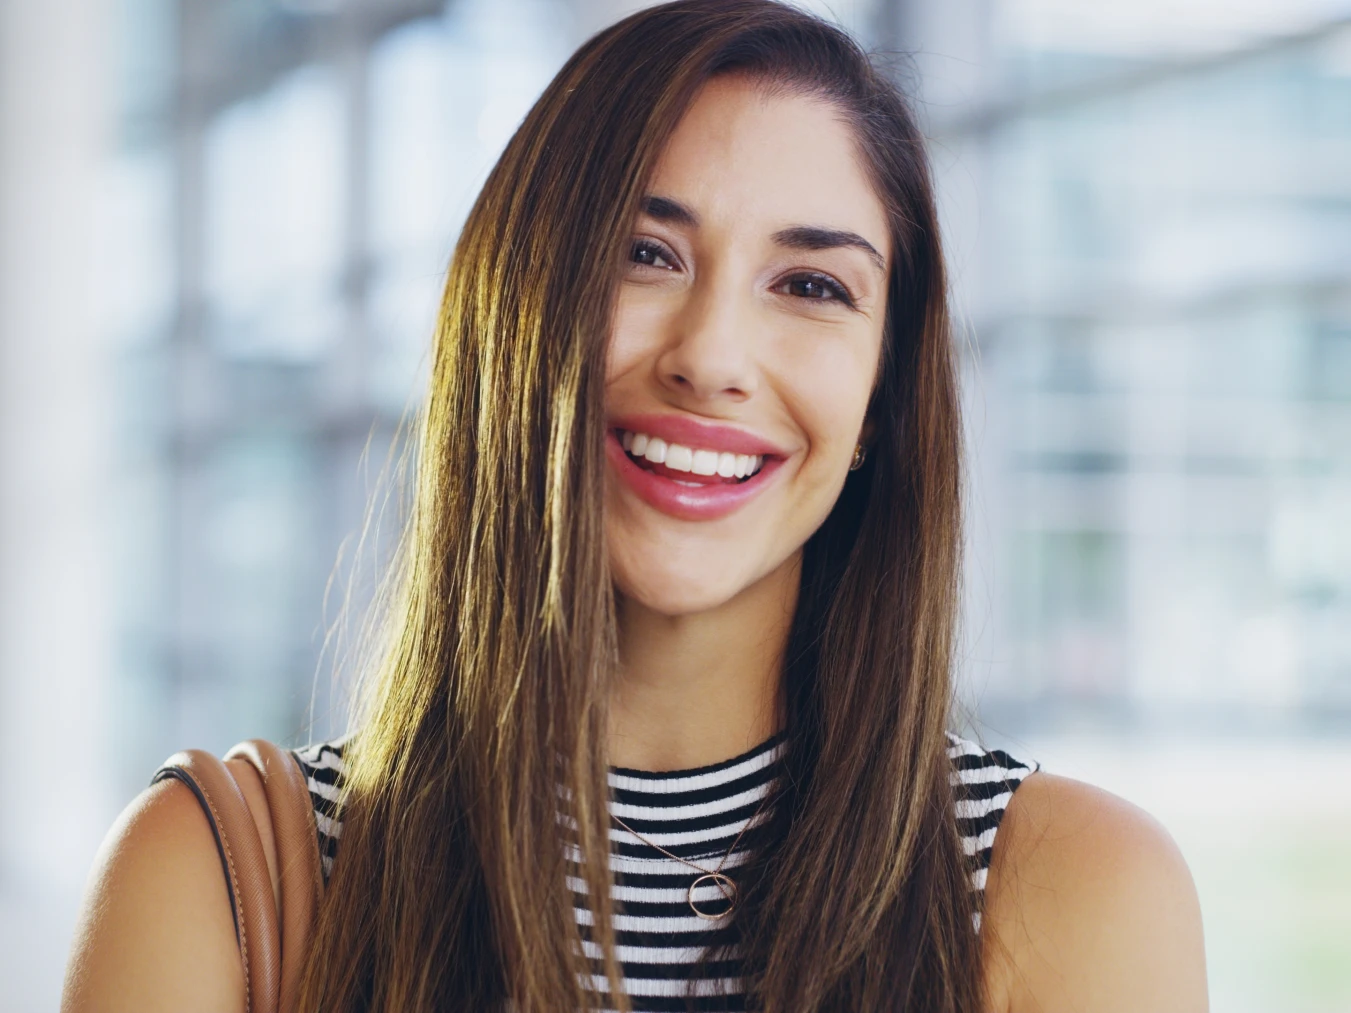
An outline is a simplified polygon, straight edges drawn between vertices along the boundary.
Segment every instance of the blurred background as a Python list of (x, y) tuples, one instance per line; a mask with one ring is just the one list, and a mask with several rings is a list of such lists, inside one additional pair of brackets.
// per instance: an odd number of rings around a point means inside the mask
[[(849, 26), (902, 79), (932, 140), (962, 332), (971, 478), (962, 694), (974, 734), (1134, 800), (1164, 821), (1187, 855), (1201, 892), (1216, 1013), (1345, 1013), (1351, 1009), (1351, 222), (1351, 0), (841, 0), (806, 5)], [(0, 0), (0, 977), (7, 1011), (54, 1010), (79, 895), (100, 838), (166, 755), (189, 744), (216, 750), (260, 734), (294, 744), (340, 732), (343, 701), (330, 675), (344, 651), (326, 638), (349, 585), (358, 609), (388, 533), (357, 540), (400, 416), (417, 405), (436, 300), (458, 227), (495, 156), (552, 74), (585, 37), (639, 4), (609, 0)]]

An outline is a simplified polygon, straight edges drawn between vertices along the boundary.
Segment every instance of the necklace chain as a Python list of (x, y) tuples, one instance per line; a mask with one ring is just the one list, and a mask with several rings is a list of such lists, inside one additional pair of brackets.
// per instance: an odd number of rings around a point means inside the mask
[[(772, 793), (768, 790), (756, 810), (743, 826), (732, 843), (713, 870), (706, 869), (661, 847), (633, 829), (617, 815), (611, 812), (610, 816), (620, 827), (645, 844), (664, 855), (701, 873), (690, 885), (687, 891), (687, 903), (697, 916), (706, 920), (716, 920), (730, 916), (737, 904), (739, 893), (736, 882), (721, 870), (747, 831), (763, 811)], [(705, 880), (710, 880), (712, 885), (717, 887), (728, 904), (727, 908), (722, 912), (710, 914), (700, 909), (693, 893)]]

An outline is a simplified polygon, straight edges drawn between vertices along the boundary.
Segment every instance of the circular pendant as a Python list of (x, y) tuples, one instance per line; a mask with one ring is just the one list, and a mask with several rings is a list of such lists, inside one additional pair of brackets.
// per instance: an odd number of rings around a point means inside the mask
[[(718, 872), (703, 874), (695, 879), (688, 889), (688, 904), (697, 916), (706, 920), (715, 920), (723, 918), (731, 914), (736, 905), (738, 893), (736, 884), (728, 875)], [(721, 897), (695, 901), (695, 890), (702, 885), (712, 885), (718, 888)]]

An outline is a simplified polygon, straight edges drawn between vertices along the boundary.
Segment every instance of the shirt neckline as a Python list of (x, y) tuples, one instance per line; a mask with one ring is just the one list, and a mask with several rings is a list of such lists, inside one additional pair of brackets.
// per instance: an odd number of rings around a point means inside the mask
[(787, 737), (786, 731), (781, 730), (759, 744), (740, 754), (725, 760), (703, 766), (665, 771), (652, 771), (633, 768), (613, 766), (608, 767), (608, 771), (611, 775), (650, 781), (662, 781), (701, 776), (716, 773), (736, 767), (756, 759), (785, 742)]

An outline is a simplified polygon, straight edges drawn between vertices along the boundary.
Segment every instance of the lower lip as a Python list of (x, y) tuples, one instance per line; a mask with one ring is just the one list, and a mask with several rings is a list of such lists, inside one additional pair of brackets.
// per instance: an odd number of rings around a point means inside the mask
[(717, 519), (737, 510), (764, 489), (772, 476), (783, 462), (783, 458), (766, 458), (758, 472), (745, 481), (733, 483), (716, 482), (705, 485), (686, 485), (640, 468), (623, 449), (615, 430), (610, 429), (606, 437), (607, 455), (616, 468), (620, 476), (640, 498), (654, 508), (679, 519), (700, 521)]

